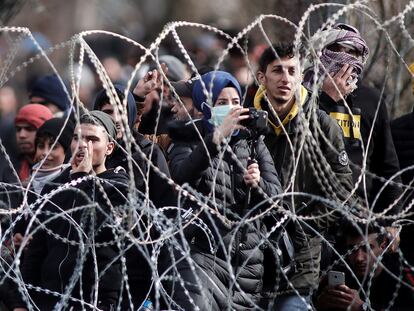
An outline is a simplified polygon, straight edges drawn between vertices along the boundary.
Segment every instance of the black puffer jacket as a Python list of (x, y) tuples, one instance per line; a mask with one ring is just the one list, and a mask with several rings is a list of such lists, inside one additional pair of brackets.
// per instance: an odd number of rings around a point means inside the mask
[[(202, 218), (212, 232), (218, 249), (212, 255), (206, 241), (206, 235), (190, 226), (186, 236), (191, 244), (192, 259), (196, 262), (198, 273), (203, 289), (207, 291), (207, 302), (201, 295), (200, 289), (196, 286), (190, 286), (191, 297), (202, 310), (223, 310), (227, 309), (238, 310), (245, 310), (253, 307), (251, 298), (254, 302), (262, 288), (263, 266), (263, 251), (261, 245), (266, 229), (261, 221), (254, 221), (244, 225), (243, 229), (237, 231), (233, 225), (223, 223), (220, 219), (211, 214), (209, 218), (205, 212)], [(228, 151), (224, 145), (219, 147), (212, 141), (213, 134), (208, 132), (203, 122), (198, 120), (195, 124), (203, 138), (201, 142), (192, 122), (188, 124), (176, 123), (170, 127), (170, 135), (173, 140), (173, 146), (171, 152), (170, 168), (173, 179), (180, 184), (188, 183), (192, 187), (205, 196), (210, 196), (209, 206), (216, 206), (219, 212), (231, 220), (238, 220), (242, 217), (247, 188), (243, 179), (243, 169), (247, 168), (250, 148), (242, 133), (232, 138), (229, 144), (234, 156)], [(261, 176), (260, 187), (266, 195), (271, 197), (277, 195), (281, 190), (279, 179), (269, 152), (260, 138), (255, 148)], [(257, 189), (253, 189), (248, 211), (266, 199)], [(231, 282), (227, 260), (230, 255), (233, 269), (237, 271), (237, 282), (240, 288), (236, 288)], [(191, 270), (186, 263), (177, 269), (183, 273), (182, 277), (191, 282), (194, 278)], [(183, 298), (178, 295), (174, 298), (186, 311), (195, 308)], [(192, 208), (198, 209), (193, 203)], [(231, 253), (226, 256), (229, 248)]]
[[(135, 186), (143, 195), (146, 191), (146, 182), (148, 183), (149, 197), (155, 206), (159, 207), (176, 204), (176, 195), (166, 179), (160, 176), (160, 173), (155, 171), (153, 167), (149, 165), (148, 161), (144, 157), (143, 155), (161, 172), (169, 178), (170, 174), (167, 162), (165, 158), (164, 154), (158, 145), (145, 138), (143, 135), (135, 131), (132, 132), (136, 145), (131, 143), (131, 157), (128, 156), (125, 151), (125, 145), (121, 140), (120, 145), (115, 150), (113, 154), (106, 161), (106, 166), (109, 168), (114, 168), (121, 165), (128, 173), (129, 169), (129, 159), (131, 161), (134, 177)], [(162, 196), (158, 195), (162, 192)]]
[[(166, 179), (160, 176), (142, 155), (143, 154), (150, 160), (152, 164), (168, 177), (170, 176), (167, 162), (163, 153), (158, 145), (146, 139), (139, 133), (135, 131), (133, 132), (136, 145), (132, 144), (132, 156), (127, 156), (125, 151), (118, 146), (114, 153), (106, 162), (108, 168), (121, 166), (129, 173), (129, 160), (131, 162), (134, 178), (135, 186), (139, 193), (139, 198), (143, 200), (146, 192), (146, 187), (148, 182), (149, 198), (154, 205), (150, 204), (149, 206), (159, 207), (176, 204), (176, 196), (172, 188), (168, 183)], [(129, 291), (135, 309), (139, 307), (149, 292), (151, 287), (152, 270), (147, 260), (150, 256), (153, 247), (145, 244), (135, 243), (132, 245), (125, 245), (125, 248), (129, 248), (125, 255), (129, 286)], [(145, 233), (149, 225), (147, 217), (143, 216), (143, 211), (142, 206), (134, 206), (136, 213), (135, 222), (140, 224), (140, 230), (136, 228), (134, 234), (141, 242), (145, 237)], [(123, 289), (123, 309), (129, 308), (129, 302), (127, 290)], [(153, 229), (151, 232), (153, 239), (158, 235)], [(146, 258), (142, 254), (147, 254)]]
[[(72, 297), (84, 300), (89, 303), (93, 303), (92, 296), (96, 290), (95, 281), (99, 288), (98, 305), (104, 310), (109, 310), (111, 305), (115, 306), (118, 299), (122, 278), (120, 263), (116, 258), (120, 252), (114, 240), (115, 236), (111, 227), (115, 222), (113, 208), (125, 204), (128, 187), (128, 178), (125, 172), (121, 170), (108, 170), (95, 176), (100, 179), (99, 183), (94, 179), (82, 180), (77, 184), (52, 196), (50, 203), (45, 205), (39, 219), (45, 226), (47, 230), (40, 229), (34, 232), (33, 238), (28, 247), (21, 269), (24, 281), (59, 293), (64, 293), (68, 290), (67, 286), (74, 280), (74, 288), (69, 291)], [(52, 310), (54, 305), (59, 299), (49, 294), (41, 293), (36, 300), (37, 306), (42, 310)], [(84, 173), (69, 174), (70, 167), (53, 181), (58, 184), (62, 184), (91, 176)], [(95, 255), (100, 280), (96, 280), (94, 259)], [(46, 194), (53, 188), (46, 186), (41, 193)], [(32, 227), (32, 231), (39, 226), (37, 220)], [(82, 281), (82, 296), (80, 296), (80, 276)], [(69, 301), (70, 305), (80, 306), (73, 301)], [(85, 254), (84, 263), (78, 260)], [(108, 245), (101, 244), (109, 241)], [(82, 209), (75, 210), (82, 205)], [(84, 243), (81, 249), (80, 242)]]

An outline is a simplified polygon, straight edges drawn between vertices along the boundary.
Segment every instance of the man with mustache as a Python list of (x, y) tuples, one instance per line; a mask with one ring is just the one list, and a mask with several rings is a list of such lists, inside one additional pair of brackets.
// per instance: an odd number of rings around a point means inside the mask
[(20, 109), (15, 119), (16, 135), (16, 139), (18, 150), (21, 156), (19, 163), (17, 165), (16, 170), (21, 181), (25, 181), (30, 175), (30, 169), (34, 163), (36, 130), (46, 121), (52, 118), (53, 116), (50, 110), (45, 106), (38, 104), (28, 104)]

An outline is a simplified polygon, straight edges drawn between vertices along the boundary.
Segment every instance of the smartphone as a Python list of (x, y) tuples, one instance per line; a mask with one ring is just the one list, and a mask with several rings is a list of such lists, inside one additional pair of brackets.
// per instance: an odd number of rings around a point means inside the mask
[(328, 286), (330, 287), (334, 287), (338, 285), (344, 285), (345, 283), (345, 276), (344, 272), (334, 271), (329, 271), (328, 274)]

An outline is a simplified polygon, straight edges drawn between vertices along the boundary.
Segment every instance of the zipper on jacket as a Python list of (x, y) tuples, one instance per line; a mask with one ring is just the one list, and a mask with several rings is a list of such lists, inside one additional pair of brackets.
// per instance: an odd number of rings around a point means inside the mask
[(232, 163), (230, 166), (231, 188), (231, 197), (233, 202), (232, 202), (234, 205), (235, 201), (234, 196), (235, 188), (235, 184), (234, 167)]

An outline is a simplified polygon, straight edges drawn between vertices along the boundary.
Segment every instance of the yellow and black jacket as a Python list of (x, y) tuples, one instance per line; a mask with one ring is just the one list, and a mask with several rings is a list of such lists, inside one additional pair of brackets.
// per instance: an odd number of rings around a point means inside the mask
[[(377, 90), (360, 84), (357, 89), (350, 95), (346, 99), (348, 107), (346, 107), (343, 101), (335, 102), (326, 94), (322, 92), (320, 96), (320, 108), (327, 112), (341, 127), (344, 134), (346, 150), (349, 156), (350, 164), (353, 174), (354, 183), (359, 179), (364, 160), (364, 154), (367, 153), (366, 158), (366, 178), (365, 190), (362, 181), (359, 185), (358, 192), (360, 197), (364, 198), (366, 189), (368, 196), (368, 202), (375, 212), (380, 212), (386, 208), (398, 198), (401, 192), (400, 188), (396, 185), (389, 185), (382, 191), (380, 196), (376, 199), (377, 195), (386, 181), (382, 178), (388, 179), (400, 170), (399, 164), (391, 132), (388, 114), (386, 107)], [(398, 204), (391, 211), (395, 213), (400, 209)], [(398, 177), (393, 180), (399, 184), (402, 178)]]
[(329, 217), (322, 216), (334, 210), (333, 206), (329, 206), (314, 197), (335, 201), (337, 208), (344, 201), (352, 188), (352, 173), (349, 166), (341, 129), (325, 112), (317, 108), (318, 104), (317, 98), (311, 96), (303, 86), (299, 92), (300, 99), (296, 101), (291, 110), (280, 124), (273, 113), (265, 96), (266, 91), (262, 86), (256, 93), (253, 103), (256, 109), (268, 110), (269, 118), (269, 130), (265, 138), (265, 142), (272, 156), (284, 190), (288, 192), (304, 193), (304, 195), (289, 195), (285, 197), (285, 201), (296, 214), (303, 216), (316, 215), (320, 216), (319, 221), (310, 221), (305, 224), (297, 222), (291, 232), (295, 248), (295, 259), (297, 263), (297, 271), (288, 279), (301, 294), (309, 294), (318, 285), (321, 248), (321, 238), (310, 231), (309, 226), (320, 233), (335, 225), (338, 215), (332, 212)]

